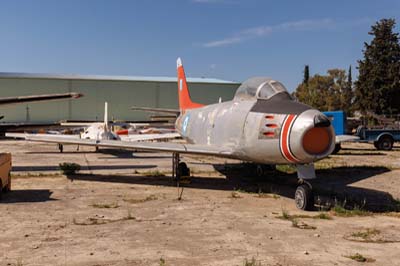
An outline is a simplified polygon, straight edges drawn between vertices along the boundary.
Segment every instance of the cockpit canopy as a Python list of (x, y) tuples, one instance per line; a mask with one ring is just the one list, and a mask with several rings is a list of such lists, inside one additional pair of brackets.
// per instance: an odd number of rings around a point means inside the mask
[(236, 99), (262, 99), (267, 100), (278, 94), (285, 95), (289, 100), (291, 97), (284, 86), (280, 82), (264, 77), (255, 77), (247, 80), (237, 89), (235, 96)]

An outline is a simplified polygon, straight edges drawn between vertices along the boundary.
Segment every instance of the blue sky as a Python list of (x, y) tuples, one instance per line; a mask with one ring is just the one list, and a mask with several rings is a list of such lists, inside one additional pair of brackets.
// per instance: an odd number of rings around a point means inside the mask
[[(302, 79), (302, 72), (305, 64), (309, 64), (311, 73), (323, 74), (330, 68), (347, 68), (352, 64), (354, 69), (362, 56), (363, 42), (371, 40), (368, 31), (373, 23), (382, 18), (394, 18), (400, 23), (400, 1), (396, 0), (309, 1), (235, 0), (163, 0), (155, 1), (89, 0), (83, 1), (25, 0), (1, 1), (0, 12), (0, 72), (20, 72), (117, 75), (175, 76), (175, 61), (178, 56), (182, 57), (188, 77), (211, 77), (237, 81), (242, 81), (249, 77), (259, 75), (272, 77), (283, 82), (292, 91)], [(396, 31), (400, 31), (397, 24)]]

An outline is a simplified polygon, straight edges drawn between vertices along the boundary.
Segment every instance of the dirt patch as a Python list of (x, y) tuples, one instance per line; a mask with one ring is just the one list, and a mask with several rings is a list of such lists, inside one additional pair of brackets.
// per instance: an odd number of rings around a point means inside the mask
[[(202, 157), (184, 157), (185, 161), (198, 172), (185, 187), (182, 200), (177, 200), (178, 192), (174, 182), (168, 176), (170, 157), (164, 154), (136, 153), (129, 158), (89, 151), (84, 159), (83, 153), (59, 154), (51, 151), (57, 148), (50, 145), (34, 144), (27, 147), (6, 142), (4, 146), (14, 150), (16, 174), (25, 176), (13, 179), (13, 192), (5, 194), (0, 206), (1, 237), (0, 246), (0, 265), (172, 265), (242, 265), (246, 262), (264, 265), (360, 265), (357, 261), (347, 257), (358, 254), (367, 259), (374, 259), (368, 265), (400, 265), (399, 250), (400, 217), (397, 212), (386, 213), (369, 209), (372, 215), (364, 216), (336, 216), (329, 212), (303, 212), (296, 209), (293, 202), (295, 178), (290, 174), (275, 172), (265, 179), (257, 179), (248, 172), (241, 172), (236, 168), (224, 167), (225, 175), (219, 171), (225, 160)], [(353, 146), (349, 146), (348, 154), (333, 156), (321, 162), (333, 166), (319, 170), (321, 181), (326, 181), (324, 188), (333, 195), (359, 195), (368, 202), (363, 206), (378, 206), (383, 198), (395, 201), (400, 197), (400, 182), (395, 160), (399, 154), (397, 148), (390, 156), (372, 155), (375, 151), (353, 151)], [(90, 172), (85, 170), (71, 179), (57, 174), (46, 177), (52, 166), (73, 158), (85, 169), (85, 162), (92, 166)], [(157, 170), (145, 168), (157, 164), (165, 175), (147, 176), (148, 172)], [(285, 209), (291, 219), (277, 219), (282, 213)], [(35, 177), (28, 176), (32, 169), (37, 170)], [(305, 223), (313, 229), (301, 228)], [(297, 221), (298, 227), (293, 226), (293, 220)], [(37, 157), (41, 153), (34, 166), (33, 160)]]

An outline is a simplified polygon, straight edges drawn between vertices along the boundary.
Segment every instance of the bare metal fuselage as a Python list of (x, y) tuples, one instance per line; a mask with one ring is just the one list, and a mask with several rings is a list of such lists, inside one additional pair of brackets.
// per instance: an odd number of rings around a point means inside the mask
[[(228, 156), (241, 160), (267, 164), (281, 164), (294, 163), (299, 164), (310, 163), (325, 157), (330, 154), (334, 147), (334, 132), (332, 126), (328, 125), (326, 129), (329, 134), (329, 147), (319, 153), (315, 154), (306, 151), (304, 147), (304, 138), (306, 133), (315, 126), (315, 117), (321, 116), (320, 112), (311, 108), (304, 110), (297, 111), (290, 106), (298, 104), (290, 100), (281, 100), (282, 110), (295, 110), (288, 113), (266, 107), (267, 112), (259, 111), (264, 108), (254, 108), (271, 103), (252, 99), (235, 99), (231, 101), (210, 105), (200, 108), (188, 110), (177, 119), (176, 126), (179, 133), (190, 143), (211, 146), (223, 147), (232, 151), (233, 156)], [(288, 119), (292, 118), (290, 125)], [(315, 138), (314, 143), (319, 141)]]

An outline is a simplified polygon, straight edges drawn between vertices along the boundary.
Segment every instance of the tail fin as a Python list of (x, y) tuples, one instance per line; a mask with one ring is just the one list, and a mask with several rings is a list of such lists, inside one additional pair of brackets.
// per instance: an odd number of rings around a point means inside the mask
[(198, 108), (204, 106), (204, 105), (192, 102), (190, 96), (188, 88), (185, 74), (181, 59), (179, 57), (177, 60), (177, 65), (178, 85), (179, 106), (181, 112), (186, 110), (187, 109), (193, 109)]

